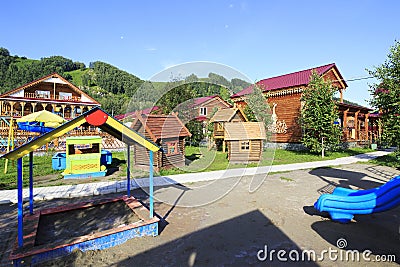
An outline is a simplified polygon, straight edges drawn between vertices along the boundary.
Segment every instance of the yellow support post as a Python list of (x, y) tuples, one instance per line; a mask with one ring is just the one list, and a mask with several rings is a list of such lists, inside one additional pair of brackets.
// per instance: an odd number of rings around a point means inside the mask
[[(10, 150), (10, 141), (11, 143), (12, 150), (14, 150), (14, 130), (13, 123), (13, 119), (11, 116), (9, 131), (7, 145), (7, 154)], [(4, 174), (6, 174), (8, 169), (8, 159), (6, 159), (5, 164)]]

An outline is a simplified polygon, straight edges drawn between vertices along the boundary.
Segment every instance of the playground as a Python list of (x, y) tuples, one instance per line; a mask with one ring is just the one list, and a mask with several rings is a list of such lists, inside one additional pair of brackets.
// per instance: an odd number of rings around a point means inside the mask
[[(399, 226), (400, 224), (399, 207), (384, 212), (364, 215), (355, 215), (354, 220), (347, 224), (334, 223), (326, 213), (317, 213), (313, 205), (322, 193), (331, 193), (336, 186), (358, 189), (368, 189), (378, 187), (400, 173), (398, 169), (368, 164), (352, 164), (339, 166), (300, 170), (269, 175), (261, 187), (255, 193), (248, 193), (251, 176), (243, 177), (231, 191), (221, 199), (199, 207), (179, 207), (189, 198), (200, 198), (193, 189), (206, 184), (207, 182), (183, 184), (181, 190), (172, 194), (169, 187), (156, 187), (154, 191), (155, 202), (153, 207), (161, 220), (159, 227), (160, 234), (156, 237), (145, 237), (130, 240), (118, 246), (99, 251), (89, 251), (84, 253), (76, 251), (67, 257), (48, 264), (48, 266), (65, 265), (85, 266), (89, 265), (98, 266), (158, 266), (162, 265), (181, 266), (218, 266), (223, 265), (246, 266), (272, 265), (268, 260), (260, 261), (257, 257), (258, 252), (267, 246), (268, 250), (284, 250), (288, 253), (293, 250), (314, 250), (319, 257), (324, 250), (337, 250), (338, 256), (347, 250), (372, 251), (366, 260), (360, 254), (360, 260), (345, 261), (346, 266), (397, 266), (400, 262), (399, 246), (400, 242)], [(16, 205), (0, 205), (0, 217), (1, 229), (5, 229), (5, 242), (0, 246), (2, 256), (8, 254), (7, 247), (16, 240)], [(64, 199), (34, 202), (39, 209), (92, 200), (92, 198)], [(302, 265), (315, 266), (343, 265), (339, 258), (331, 260), (326, 253), (323, 259), (301, 262)], [(143, 191), (133, 190), (132, 195), (148, 204), (149, 200)], [(379, 257), (388, 259), (390, 255), (395, 255), (395, 262), (374, 262)], [(162, 204), (158, 199), (170, 197), (175, 205)], [(106, 222), (98, 213), (93, 219), (98, 219), (99, 227), (105, 226)], [(339, 249), (336, 242), (340, 239), (346, 241), (345, 250)], [(279, 261), (275, 253), (272, 264), (280, 266), (289, 263)], [(288, 261), (294, 266), (300, 263)], [(1, 263), (7, 263), (4, 256)]]

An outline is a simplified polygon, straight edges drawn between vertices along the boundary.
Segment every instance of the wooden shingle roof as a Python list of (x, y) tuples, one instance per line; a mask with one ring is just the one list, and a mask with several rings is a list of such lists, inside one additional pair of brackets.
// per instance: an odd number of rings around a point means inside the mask
[(225, 132), (224, 139), (228, 141), (239, 140), (261, 140), (266, 139), (266, 131), (264, 125), (264, 123), (260, 122), (237, 122), (235, 123), (225, 123), (224, 128)]
[(210, 122), (228, 122), (234, 117), (237, 112), (240, 112), (243, 117), (247, 120), (246, 117), (242, 111), (243, 110), (241, 110), (237, 108), (229, 108), (225, 109), (221, 109), (217, 111), (211, 119)]
[(182, 122), (175, 114), (169, 115), (161, 115), (145, 114), (141, 114), (143, 115), (137, 117), (133, 125), (134, 130), (138, 125), (138, 124), (142, 124), (147, 132), (151, 137), (154, 142), (160, 139), (172, 138), (179, 137), (189, 137), (192, 135)]

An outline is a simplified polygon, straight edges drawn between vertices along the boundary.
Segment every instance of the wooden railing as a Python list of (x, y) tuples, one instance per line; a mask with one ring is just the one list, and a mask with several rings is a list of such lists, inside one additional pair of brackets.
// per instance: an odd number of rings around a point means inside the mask
[(58, 100), (62, 100), (72, 102), (79, 102), (81, 101), (81, 97), (71, 96), (72, 97), (67, 97), (58, 95), (50, 94), (50, 96), (46, 95), (42, 95), (34, 93), (25, 93), (24, 96), (26, 98), (41, 99)]
[(379, 135), (377, 131), (368, 131), (368, 133), (364, 130), (355, 130), (349, 129), (351, 130), (344, 130), (342, 136), (342, 141), (347, 141), (368, 142), (372, 143), (377, 141), (379, 139)]
[[(8, 111), (2, 111), (0, 114), (1, 117), (12, 117), (16, 118), (31, 114), (33, 112), (25, 110), (22, 114), (22, 111), (12, 111), (14, 112)], [(69, 119), (74, 118), (70, 112), (64, 112), (64, 117), (62, 112), (54, 112), (58, 115), (66, 119)], [(76, 115), (75, 113), (75, 118), (76, 117), (82, 114), (81, 113), (77, 113)]]

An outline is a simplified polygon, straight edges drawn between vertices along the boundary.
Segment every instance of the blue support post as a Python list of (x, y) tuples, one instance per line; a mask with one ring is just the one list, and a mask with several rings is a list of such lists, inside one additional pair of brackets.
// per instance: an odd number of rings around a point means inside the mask
[(154, 214), (154, 210), (153, 195), (154, 191), (153, 193), (153, 151), (150, 150), (149, 153), (150, 158), (149, 175), (149, 191), (150, 209), (150, 218), (153, 218)]
[(22, 157), (17, 159), (17, 176), (18, 206), (18, 247), (21, 248), (23, 247), (23, 184)]
[(131, 192), (130, 185), (130, 145), (127, 145), (127, 196), (130, 197), (130, 190)]
[(30, 215), (33, 215), (33, 154), (32, 150), (29, 154), (29, 201)]

